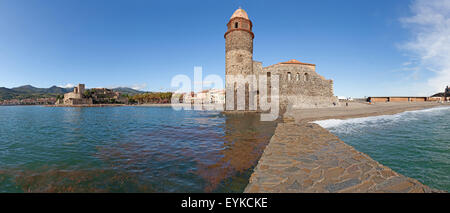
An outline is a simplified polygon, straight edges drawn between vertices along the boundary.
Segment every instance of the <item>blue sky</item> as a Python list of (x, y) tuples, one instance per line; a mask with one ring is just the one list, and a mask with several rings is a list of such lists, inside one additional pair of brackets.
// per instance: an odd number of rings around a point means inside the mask
[[(224, 35), (229, 18), (239, 6), (246, 10), (254, 25), (254, 60), (262, 61), (264, 66), (292, 59), (317, 64), (316, 71), (328, 79), (333, 79), (335, 95), (356, 97), (390, 95), (430, 95), (450, 82), (449, 56), (450, 40), (448, 32), (450, 4), (448, 0), (433, 1), (417, 0), (388, 0), (366, 1), (357, 0), (279, 1), (254, 0), (228, 1), (206, 0), (202, 1), (72, 0), (0, 0), (0, 87), (12, 87), (29, 84), (39, 87), (84, 83), (89, 87), (108, 87), (125, 86), (154, 91), (176, 90), (170, 87), (171, 78), (178, 74), (193, 76), (194, 66), (203, 66), (203, 75), (216, 74), (224, 77), (225, 67)], [(431, 38), (426, 38), (429, 32), (434, 33)]]

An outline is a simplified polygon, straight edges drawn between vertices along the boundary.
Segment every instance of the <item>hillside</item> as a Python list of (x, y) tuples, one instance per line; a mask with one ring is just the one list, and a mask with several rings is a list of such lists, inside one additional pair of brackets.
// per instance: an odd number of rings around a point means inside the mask
[(55, 97), (62, 94), (69, 92), (73, 90), (73, 88), (63, 88), (55, 86), (53, 86), (49, 88), (37, 88), (30, 85), (26, 85), (24, 86), (16, 87), (11, 89), (3, 87), (0, 87), (0, 100), (20, 99), (24, 99), (31, 98), (31, 99), (42, 98)]
[(116, 88), (111, 89), (118, 92), (119, 92), (123, 94), (134, 95), (144, 93), (146, 92), (142, 91), (141, 91), (126, 87), (118, 87)]
[[(53, 86), (49, 88), (40, 88), (34, 87), (30, 85), (26, 85), (18, 87), (8, 89), (10, 88), (0, 87), (0, 100), (22, 99), (26, 99), (28, 98), (32, 99), (43, 98), (56, 97), (59, 95), (73, 91), (73, 88), (64, 88), (56, 86)], [(112, 90), (117, 91), (123, 94), (134, 95), (144, 93), (144, 92), (125, 87), (119, 87)]]

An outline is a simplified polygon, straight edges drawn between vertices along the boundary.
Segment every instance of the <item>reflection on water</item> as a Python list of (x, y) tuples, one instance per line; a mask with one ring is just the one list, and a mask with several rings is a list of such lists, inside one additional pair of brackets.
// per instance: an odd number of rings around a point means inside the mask
[(224, 114), (208, 111), (175, 111), (168, 107), (118, 107), (96, 108), (57, 108), (35, 107), (0, 107), (0, 187), (0, 192), (242, 192), (247, 184), (250, 175), (275, 129), (276, 122), (260, 122), (258, 114)]
[(214, 159), (210, 161), (198, 161), (198, 174), (206, 180), (208, 184), (205, 189), (207, 191), (213, 191), (242, 192), (246, 185), (253, 168), (257, 163), (265, 147), (270, 140), (276, 126), (276, 122), (261, 122), (258, 114), (250, 114), (227, 114), (225, 117), (225, 126), (223, 139), (224, 143), (220, 150), (208, 153), (205, 159)]

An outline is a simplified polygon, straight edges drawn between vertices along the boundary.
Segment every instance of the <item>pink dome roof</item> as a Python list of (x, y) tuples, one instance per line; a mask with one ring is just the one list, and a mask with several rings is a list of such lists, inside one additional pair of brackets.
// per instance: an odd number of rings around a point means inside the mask
[(233, 14), (230, 19), (232, 19), (236, 17), (245, 18), (245, 19), (249, 19), (247, 14), (246, 11), (240, 8), (236, 10)]

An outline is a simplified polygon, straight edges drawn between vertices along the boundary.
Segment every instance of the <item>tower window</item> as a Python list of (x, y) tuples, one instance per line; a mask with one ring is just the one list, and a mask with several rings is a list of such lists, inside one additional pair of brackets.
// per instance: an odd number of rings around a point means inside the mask
[(305, 73), (305, 81), (309, 81), (309, 77), (308, 73)]
[(288, 72), (288, 76), (287, 74), (288, 78), (288, 81), (291, 81), (291, 72)]
[(299, 81), (299, 73), (297, 73), (296, 76), (296, 81)]
[(235, 28), (238, 28), (238, 22), (235, 23)]

